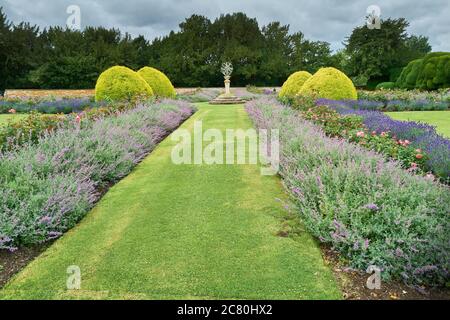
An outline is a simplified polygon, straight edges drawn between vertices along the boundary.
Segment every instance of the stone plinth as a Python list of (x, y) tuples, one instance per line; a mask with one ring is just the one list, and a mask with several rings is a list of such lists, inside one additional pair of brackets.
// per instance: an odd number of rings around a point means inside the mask
[(241, 104), (246, 103), (246, 100), (241, 99), (230, 93), (231, 94), (223, 94), (219, 96), (213, 100), (210, 101), (209, 104), (226, 105), (227, 104)]

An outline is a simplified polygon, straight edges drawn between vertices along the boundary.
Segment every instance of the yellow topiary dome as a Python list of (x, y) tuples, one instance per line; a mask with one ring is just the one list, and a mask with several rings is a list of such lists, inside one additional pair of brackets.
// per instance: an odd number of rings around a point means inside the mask
[(322, 68), (309, 79), (304, 84), (299, 93), (299, 95), (310, 96), (316, 98), (322, 98), (334, 100), (357, 100), (357, 91), (352, 81), (343, 73), (337, 69), (330, 67), (328, 68)]
[(153, 96), (154, 94), (152, 89), (140, 75), (134, 71), (126, 67), (120, 66), (114, 66), (103, 72), (98, 78), (95, 89), (95, 97), (96, 101), (118, 101), (131, 100), (136, 97), (141, 96)]
[(286, 81), (283, 85), (280, 91), (279, 96), (280, 98), (291, 97), (295, 97), (298, 93), (302, 87), (305, 82), (310, 78), (313, 76), (308, 72), (304, 71), (299, 71), (294, 73), (286, 80)]
[(154, 68), (150, 67), (145, 67), (137, 71), (152, 88), (156, 96), (161, 97), (173, 98), (177, 95), (174, 87), (169, 79), (165, 74), (158, 70)]

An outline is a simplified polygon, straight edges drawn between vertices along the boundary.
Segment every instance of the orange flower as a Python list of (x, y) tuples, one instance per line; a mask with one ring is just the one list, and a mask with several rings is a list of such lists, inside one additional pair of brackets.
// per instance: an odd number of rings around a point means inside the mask
[(421, 154), (417, 154), (416, 157), (416, 159), (420, 159), (419, 160), (423, 158), (423, 155)]

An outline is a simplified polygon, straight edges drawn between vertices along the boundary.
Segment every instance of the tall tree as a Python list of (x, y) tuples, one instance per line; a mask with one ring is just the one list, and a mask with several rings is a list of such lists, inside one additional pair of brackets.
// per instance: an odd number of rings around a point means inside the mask
[(409, 25), (408, 21), (402, 17), (398, 19), (389, 19), (381, 21), (381, 29), (369, 29), (366, 25), (355, 28), (350, 36), (346, 41), (346, 51), (350, 55), (349, 68), (350, 74), (354, 76), (365, 76), (368, 78), (389, 80), (391, 73), (396, 73), (410, 61), (424, 55), (432, 49), (428, 43), (428, 39), (424, 37), (408, 36), (406, 30)]
[(259, 84), (270, 85), (277, 85), (283, 82), (290, 74), (289, 57), (292, 51), (291, 41), (289, 33), (289, 25), (282, 26), (279, 22), (272, 22), (262, 28), (262, 33), (264, 37), (264, 46), (262, 52), (262, 62), (259, 71)]

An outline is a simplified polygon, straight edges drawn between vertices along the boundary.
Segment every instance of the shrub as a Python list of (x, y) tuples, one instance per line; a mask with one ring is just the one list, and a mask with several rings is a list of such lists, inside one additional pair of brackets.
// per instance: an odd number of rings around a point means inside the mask
[(281, 98), (292, 98), (296, 96), (299, 92), (303, 85), (308, 79), (312, 77), (312, 76), (309, 72), (303, 71), (299, 71), (294, 73), (284, 82), (284, 83), (279, 94), (280, 99)]
[(398, 79), (396, 83), (396, 86), (403, 89), (414, 89), (416, 86), (417, 79), (418, 77), (423, 64), (423, 59), (418, 59), (410, 62), (403, 70)]
[(8, 249), (12, 250), (18, 246), (35, 244), (59, 237), (64, 232), (74, 226), (88, 211), (99, 198), (105, 188), (128, 174), (134, 166), (154, 148), (156, 144), (192, 114), (193, 109), (189, 104), (179, 101), (165, 101), (151, 106), (143, 105), (120, 113), (114, 117), (102, 117), (96, 120), (86, 120), (81, 123), (72, 120), (71, 125), (40, 137), (37, 144), (27, 144), (16, 150), (0, 153), (0, 249)]
[(176, 92), (170, 80), (165, 74), (158, 70), (154, 68), (148, 67), (144, 67), (137, 72), (150, 86), (153, 90), (154, 94), (158, 97), (173, 98), (176, 96)]
[(440, 52), (442, 53), (432, 53), (427, 55), (423, 60), (421, 71), (418, 76), (416, 83), (416, 88), (424, 90), (434, 90), (440, 88), (446, 88), (450, 87), (450, 53)]
[(98, 79), (95, 90), (95, 97), (96, 101), (129, 101), (141, 96), (147, 96), (145, 97), (153, 96), (153, 90), (140, 75), (127, 67), (117, 66), (108, 69), (101, 74)]
[(394, 82), (381, 82), (383, 83), (379, 83), (376, 87), (376, 90), (385, 89), (394, 89), (396, 85), (395, 84)]
[(345, 99), (352, 100), (357, 100), (357, 91), (351, 80), (342, 72), (334, 68), (322, 68), (308, 80), (304, 84), (298, 94), (303, 95), (312, 96), (316, 98), (323, 98), (337, 100)]
[(365, 271), (371, 264), (381, 268), (383, 279), (400, 279), (413, 284), (445, 285), (448, 280), (450, 244), (450, 221), (448, 217), (448, 205), (450, 198), (449, 188), (438, 183), (430, 177), (412, 175), (395, 162), (387, 161), (381, 155), (340, 139), (329, 138), (320, 129), (300, 117), (298, 112), (280, 104), (273, 99), (266, 98), (247, 103), (246, 108), (256, 127), (263, 129), (278, 129), (280, 138), (280, 173), (296, 204), (297, 210), (308, 230), (322, 242), (332, 245), (352, 267)]
[(411, 61), (403, 70), (396, 83), (398, 87), (406, 89), (413, 89), (415, 88), (425, 90), (433, 90), (441, 88), (446, 88), (450, 87), (450, 53), (446, 52), (435, 52), (427, 55), (422, 59)]

